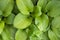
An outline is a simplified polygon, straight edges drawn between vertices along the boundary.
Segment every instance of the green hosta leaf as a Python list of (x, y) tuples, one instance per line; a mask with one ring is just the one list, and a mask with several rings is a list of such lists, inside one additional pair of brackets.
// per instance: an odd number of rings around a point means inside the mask
[(56, 17), (52, 20), (52, 28), (60, 28), (60, 16)]
[(13, 26), (10, 26), (6, 25), (2, 33), (1, 34), (3, 40), (15, 40), (15, 37), (14, 39), (16, 30), (17, 29), (13, 28)]
[(5, 21), (7, 25), (8, 24), (13, 24), (14, 19), (15, 15), (13, 13), (11, 14), (7, 17)]
[(26, 40), (27, 39), (27, 35), (25, 31), (19, 30), (16, 32), (15, 39), (16, 40)]
[(46, 5), (47, 1), (48, 0), (38, 0), (38, 1), (37, 5), (41, 7)]
[(13, 7), (14, 3), (13, 0), (10, 0), (10, 1), (3, 12), (3, 16), (7, 17), (8, 16), (11, 14)]
[(60, 38), (60, 29), (59, 28), (55, 28), (54, 30), (53, 28), (53, 32), (57, 35), (56, 36)]
[(32, 16), (37, 17), (38, 17), (42, 15), (41, 8), (40, 6), (35, 6), (34, 11), (32, 15)]
[(35, 18), (35, 23), (41, 32), (42, 31), (46, 31), (48, 26), (49, 20), (47, 15), (43, 14), (42, 16)]
[(58, 37), (60, 37), (60, 16), (56, 17), (55, 17), (52, 22), (52, 27), (51, 27), (54, 32), (55, 32)]
[(4, 28), (4, 21), (0, 21), (0, 35), (3, 30)]
[(15, 17), (14, 22), (14, 27), (18, 28), (19, 29), (23, 29), (29, 26), (32, 22), (32, 18), (28, 18), (24, 15), (23, 15), (20, 13)]
[(47, 4), (46, 8), (47, 14), (51, 17), (55, 17), (60, 15), (60, 1), (51, 1)]
[(0, 10), (4, 11), (4, 10), (10, 1), (11, 0), (0, 0)]
[(28, 9), (29, 12), (32, 12), (34, 7), (34, 6), (31, 0), (22, 0), (24, 4), (25, 4)]
[(19, 11), (21, 11), (21, 13), (25, 15), (29, 15), (29, 13), (28, 9), (23, 1), (24, 0), (16, 0), (17, 8), (18, 6)]
[(45, 9), (46, 5), (48, 1), (49, 0), (38, 0), (37, 6), (40, 6), (43, 12)]
[(52, 40), (60, 40), (53, 31), (49, 30), (48, 33), (49, 39)]

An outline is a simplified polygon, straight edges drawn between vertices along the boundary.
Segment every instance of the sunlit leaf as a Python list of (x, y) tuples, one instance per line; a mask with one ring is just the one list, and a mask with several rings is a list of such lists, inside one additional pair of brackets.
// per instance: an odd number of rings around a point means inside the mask
[(5, 27), (4, 21), (0, 21), (0, 34), (1, 34), (4, 28), (4, 25)]
[(38, 17), (42, 15), (41, 7), (40, 6), (36, 6), (35, 5), (34, 10), (32, 14), (33, 17)]
[(14, 20), (14, 27), (18, 28), (19, 29), (23, 29), (29, 26), (32, 22), (32, 18), (28, 17), (28, 19), (24, 14), (23, 16), (20, 12), (18, 15), (17, 14)]
[(35, 23), (40, 30), (41, 31), (46, 31), (48, 26), (49, 20), (49, 19), (47, 15), (43, 14), (42, 16), (35, 18)]
[(16, 0), (16, 3), (19, 10), (22, 14), (26, 15), (30, 15), (28, 9), (23, 1), (24, 0)]
[(33, 10), (34, 6), (31, 0), (22, 0), (24, 4), (25, 4), (28, 9), (29, 12), (33, 12)]
[(10, 1), (3, 12), (3, 16), (7, 17), (8, 16), (11, 14), (13, 7), (14, 3), (13, 0), (10, 0)]
[(4, 11), (6, 7), (10, 1), (11, 0), (0, 0), (0, 10), (3, 11)]
[(15, 35), (16, 29), (12, 27), (14, 26), (10, 26), (6, 25), (2, 33), (1, 34), (3, 40), (15, 40)]
[(27, 35), (26, 32), (22, 31), (23, 30), (19, 30), (16, 32), (15, 39), (16, 40), (26, 40), (27, 39)]
[(60, 16), (56, 17), (55, 17), (52, 22), (52, 27), (51, 27), (55, 34), (60, 38)]
[(53, 31), (49, 30), (48, 33), (49, 39), (52, 40), (59, 40), (59, 39)]

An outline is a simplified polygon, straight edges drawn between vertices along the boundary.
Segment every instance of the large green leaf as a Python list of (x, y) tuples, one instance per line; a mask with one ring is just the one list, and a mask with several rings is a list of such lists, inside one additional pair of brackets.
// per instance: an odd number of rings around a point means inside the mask
[(41, 32), (42, 31), (46, 31), (48, 26), (49, 20), (48, 16), (44, 14), (42, 16), (35, 18), (35, 23)]
[(0, 0), (0, 10), (4, 11), (6, 7), (10, 1), (11, 0)]
[(49, 39), (52, 40), (60, 40), (53, 31), (49, 30), (48, 33)]
[(19, 30), (16, 32), (15, 39), (16, 40), (26, 40), (27, 39), (27, 35), (25, 31)]
[(13, 0), (10, 0), (10, 1), (3, 12), (3, 16), (7, 17), (8, 16), (11, 14), (13, 7), (14, 3)]
[(2, 33), (1, 34), (3, 40), (15, 40), (15, 34), (16, 30), (17, 29), (13, 28), (12, 24), (11, 26), (6, 25)]
[(50, 0), (38, 0), (37, 6), (40, 6), (42, 11), (45, 11), (45, 6), (46, 8), (47, 2)]
[(55, 17), (52, 22), (52, 27), (51, 27), (55, 34), (60, 38), (60, 16), (56, 17)]
[(56, 17), (52, 20), (52, 26), (53, 30), (55, 28), (60, 28), (60, 16)]
[(0, 21), (0, 34), (1, 34), (4, 28), (4, 25), (5, 27), (4, 21)]
[(60, 15), (60, 1), (50, 1), (47, 5), (46, 7), (46, 11), (49, 16), (51, 17), (55, 17)]
[(43, 7), (46, 6), (47, 0), (38, 0), (37, 6)]
[(19, 29), (23, 29), (29, 26), (32, 22), (32, 18), (28, 17), (26, 17), (26, 16), (21, 14), (20, 12), (18, 15), (17, 14), (14, 20), (14, 27), (18, 28)]
[(16, 3), (18, 8), (21, 13), (25, 15), (29, 15), (29, 13), (28, 9), (23, 1), (24, 0), (16, 0)]
[(32, 12), (34, 7), (34, 6), (31, 0), (22, 0), (24, 4), (25, 4), (28, 9), (29, 12)]

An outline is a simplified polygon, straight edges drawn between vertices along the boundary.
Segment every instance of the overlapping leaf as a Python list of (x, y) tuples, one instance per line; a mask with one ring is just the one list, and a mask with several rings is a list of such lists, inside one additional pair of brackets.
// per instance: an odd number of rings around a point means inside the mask
[(6, 21), (5, 19), (6, 24), (13, 24), (13, 23), (15, 16), (15, 15), (11, 13), (6, 19)]
[(35, 18), (35, 23), (40, 30), (41, 31), (46, 31), (48, 26), (49, 20), (49, 19), (47, 15), (43, 14), (42, 16)]

